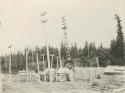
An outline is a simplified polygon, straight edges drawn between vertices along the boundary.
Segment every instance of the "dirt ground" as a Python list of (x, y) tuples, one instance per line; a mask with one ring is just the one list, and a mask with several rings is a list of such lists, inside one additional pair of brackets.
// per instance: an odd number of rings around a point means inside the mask
[(98, 79), (90, 81), (77, 80), (73, 82), (50, 82), (52, 83), (48, 82), (28, 82), (30, 83), (22, 82), (12, 82), (10, 83), (11, 82), (6, 83), (8, 82), (2, 84), (2, 93), (114, 93), (110, 91), (114, 91), (112, 90), (117, 89), (124, 86), (124, 79), (123, 75), (104, 75), (102, 76)]

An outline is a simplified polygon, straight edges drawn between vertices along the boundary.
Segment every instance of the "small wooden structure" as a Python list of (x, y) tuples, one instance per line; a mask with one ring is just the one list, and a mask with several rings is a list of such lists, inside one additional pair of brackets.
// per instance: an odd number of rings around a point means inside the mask
[(99, 67), (99, 64), (98, 57), (95, 57), (91, 59), (88, 59), (89, 65), (92, 67)]
[(61, 68), (57, 70), (57, 77), (56, 78), (58, 82), (69, 81), (74, 81), (74, 73), (73, 69), (63, 68)]
[(56, 75), (56, 81), (59, 82), (67, 81), (66, 70), (65, 68), (61, 68), (57, 70)]
[(39, 74), (34, 72), (35, 71), (29, 71), (28, 76), (28, 81), (27, 81), (26, 76), (26, 71), (19, 71), (19, 74), (18, 74), (20, 78), (18, 81), (21, 81), (25, 82), (25, 81), (30, 82), (36, 82), (40, 81), (40, 75)]

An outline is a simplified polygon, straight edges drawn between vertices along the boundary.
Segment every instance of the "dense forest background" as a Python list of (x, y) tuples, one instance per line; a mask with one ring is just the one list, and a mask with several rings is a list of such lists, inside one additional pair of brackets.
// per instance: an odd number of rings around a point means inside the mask
[[(116, 38), (112, 39), (110, 44), (110, 48), (103, 47), (103, 46), (102, 42), (99, 47), (96, 47), (95, 42), (89, 42), (87, 41), (83, 42), (84, 44), (83, 48), (78, 48), (77, 43), (72, 44), (70, 48), (71, 61), (77, 59), (76, 62), (78, 61), (79, 62), (79, 66), (83, 67), (88, 66), (90, 66), (90, 62), (89, 64), (88, 59), (93, 59), (94, 57), (98, 57), (99, 61), (99, 65), (103, 67), (106, 67), (108, 65), (125, 65), (125, 46), (124, 37), (123, 35), (121, 22), (120, 18), (116, 13), (115, 18), (117, 22), (116, 31), (113, 31), (117, 34)], [(41, 64), (42, 66), (43, 56), (42, 58), (43, 53), (45, 56), (45, 60), (47, 66), (47, 64), (46, 59), (47, 61), (46, 52), (46, 46), (40, 47), (36, 46), (35, 49), (32, 49), (28, 48), (28, 63), (31, 65), (29, 66), (31, 69), (35, 69), (36, 67), (36, 55), (38, 52), (38, 57)], [(12, 53), (11, 56), (12, 66), (12, 70), (25, 70), (26, 64), (26, 49), (23, 50), (25, 51), (19, 51), (16, 53)], [(3, 55), (5, 56), (1, 56), (1, 65), (3, 71), (8, 71), (10, 58), (10, 55)], [(59, 56), (59, 49), (50, 45), (49, 47), (50, 53), (50, 54), (54, 55), (53, 63), (53, 67), (56, 67), (57, 63), (56, 65), (57, 60), (56, 57)], [(66, 51), (65, 46), (63, 40), (61, 43), (60, 49), (61, 59), (64, 60), (66, 55)], [(51, 62), (51, 58), (50, 56), (50, 60)], [(42, 67), (41, 68), (42, 70)]]

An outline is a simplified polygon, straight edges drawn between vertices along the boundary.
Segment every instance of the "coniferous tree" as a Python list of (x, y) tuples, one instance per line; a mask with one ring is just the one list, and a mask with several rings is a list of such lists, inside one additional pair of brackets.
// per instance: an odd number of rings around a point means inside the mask
[(113, 38), (113, 40), (111, 40), (110, 50), (110, 54), (113, 56), (115, 56), (116, 48), (116, 42)]
[(71, 58), (78, 58), (78, 49), (76, 43), (71, 47), (70, 56), (71, 54)]
[(94, 42), (90, 42), (89, 47), (89, 54), (90, 58), (93, 58), (97, 56), (97, 50)]
[(115, 55), (116, 59), (120, 60), (119, 61), (119, 65), (123, 65), (125, 63), (124, 60), (124, 49), (125, 47), (124, 42), (124, 38), (122, 30), (121, 20), (119, 16), (118, 16), (116, 13), (115, 18), (117, 22), (117, 31), (116, 44), (116, 50)]
[(87, 41), (85, 41), (85, 43), (83, 55), (84, 57), (88, 57), (89, 59), (89, 45)]
[(98, 49), (98, 53), (99, 61), (99, 65), (104, 67), (110, 64), (109, 55), (109, 49), (107, 48), (103, 48), (102, 43)]
[(117, 60), (115, 56), (116, 56), (116, 42), (113, 38), (111, 41), (110, 48), (110, 57), (111, 65), (116, 65), (117, 64)]

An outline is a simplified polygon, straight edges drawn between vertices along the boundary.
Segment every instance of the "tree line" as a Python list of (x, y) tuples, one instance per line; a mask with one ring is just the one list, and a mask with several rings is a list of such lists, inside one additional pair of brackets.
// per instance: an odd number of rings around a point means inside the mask
[[(96, 46), (95, 42), (87, 42), (89, 41), (82, 42), (86, 44), (84, 44), (83, 48), (79, 48), (77, 45), (77, 43), (72, 44), (71, 49), (70, 47), (70, 52), (71, 60), (74, 59), (79, 59), (79, 62), (80, 66), (84, 67), (85, 66), (90, 66), (90, 62), (89, 64), (88, 59), (93, 59), (94, 57), (98, 57), (99, 61), (99, 65), (103, 67), (107, 66), (108, 65), (125, 65), (125, 45), (124, 38), (122, 30), (121, 20), (119, 16), (116, 13), (115, 18), (117, 22), (116, 31), (117, 36), (115, 37), (117, 38), (112, 39), (110, 44), (110, 48), (103, 47), (103, 46), (101, 43), (99, 47), (96, 47)], [(44, 61), (42, 55), (46, 55), (45, 56), (44, 60), (45, 58), (46, 66), (47, 66), (46, 46), (40, 47), (36, 46), (35, 49), (28, 49), (28, 62), (30, 65), (29, 67), (32, 69), (36, 69), (36, 53), (38, 53), (38, 57), (40, 62)], [(26, 66), (26, 49), (22, 52), (23, 51), (19, 51), (16, 53), (11, 54), (12, 68), (12, 70), (25, 70)], [(10, 55), (4, 55), (6, 56), (1, 56), (1, 66), (3, 71), (8, 71), (9, 65), (9, 59)], [(58, 56), (59, 56), (59, 49), (55, 47), (51, 46), (49, 46), (50, 54), (51, 55), (52, 53), (55, 57), (53, 58), (53, 62), (52, 66), (55, 67), (57, 66), (57, 61), (56, 57)], [(62, 40), (60, 49), (61, 59), (64, 60), (65, 60), (66, 54), (66, 46), (65, 48), (64, 43)], [(39, 65), (42, 66), (44, 65), (43, 64)], [(51, 62), (51, 58), (50, 56), (50, 60)], [(41, 71), (42, 69), (42, 67), (41, 67)]]

